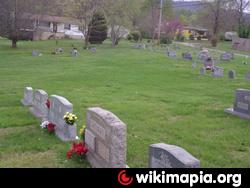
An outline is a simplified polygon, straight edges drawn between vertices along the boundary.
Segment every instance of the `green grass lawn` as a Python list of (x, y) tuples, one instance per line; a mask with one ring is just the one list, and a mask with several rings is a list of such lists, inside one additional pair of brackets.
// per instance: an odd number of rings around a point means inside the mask
[[(250, 167), (250, 122), (224, 113), (224, 109), (233, 105), (234, 99), (234, 93), (237, 88), (249, 89), (250, 81), (244, 80), (244, 76), (250, 69), (250, 61), (247, 66), (241, 63), (243, 59), (238, 57), (233, 61), (220, 64), (225, 70), (225, 77), (216, 79), (208, 75), (203, 77), (199, 76), (199, 67), (193, 71), (191, 67), (191, 62), (168, 58), (162, 53), (157, 53), (146, 50), (139, 50), (131, 48), (132, 43), (122, 42), (118, 48), (112, 49), (109, 42), (97, 47), (97, 54), (81, 49), (81, 41), (66, 40), (60, 41), (58, 47), (63, 47), (65, 52), (63, 55), (52, 55), (51, 53), (55, 47), (55, 41), (31, 42), (19, 42), (19, 49), (9, 49), (10, 42), (6, 40), (0, 40), (0, 156), (0, 167), (90, 167), (87, 163), (81, 163), (66, 159), (66, 152), (70, 147), (70, 143), (63, 143), (57, 138), (42, 131), (39, 126), (40, 122), (30, 115), (27, 108), (21, 105), (20, 100), (23, 96), (23, 90), (25, 86), (30, 86), (36, 89), (43, 89), (49, 93), (64, 96), (74, 104), (74, 113), (78, 115), (79, 119), (78, 123), (79, 127), (84, 124), (87, 108), (97, 106), (111, 111), (127, 124), (127, 164), (131, 167), (147, 167), (148, 159), (148, 148), (150, 144), (162, 142), (179, 146), (184, 148), (200, 160), (202, 167)], [(79, 48), (80, 53), (79, 57), (71, 57), (69, 52), (73, 44)], [(227, 72), (234, 68), (237, 72), (237, 79), (231, 81), (227, 77)], [(40, 57), (32, 57), (32, 49), (38, 49), (44, 54)], [(179, 56), (187, 48), (183, 48), (178, 52)]]

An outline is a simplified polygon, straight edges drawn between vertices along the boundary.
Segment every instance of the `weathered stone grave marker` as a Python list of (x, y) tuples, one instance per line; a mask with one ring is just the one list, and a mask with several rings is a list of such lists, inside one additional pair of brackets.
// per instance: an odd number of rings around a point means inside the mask
[(92, 48), (89, 50), (93, 53), (96, 53), (97, 51), (97, 49), (96, 48)]
[(78, 56), (78, 52), (77, 48), (73, 48), (71, 52), (71, 55), (74, 57)]
[(87, 114), (87, 127), (85, 133), (85, 141), (89, 151), (87, 154), (87, 158), (91, 165), (95, 168), (126, 168), (126, 125), (116, 116), (110, 112), (100, 108), (89, 108)]
[(32, 51), (32, 56), (42, 56), (42, 55), (39, 51), (35, 50)]
[(24, 97), (21, 101), (21, 103), (25, 106), (32, 106), (33, 100), (33, 89), (30, 87), (25, 87), (24, 92)]
[(234, 59), (234, 54), (229, 52), (225, 52), (221, 54), (220, 59), (223, 61), (229, 61)]
[(200, 161), (194, 157), (184, 149), (177, 146), (164, 144), (165, 143), (159, 143), (161, 144), (156, 144), (150, 145), (149, 150), (149, 168), (199, 168), (200, 166)]
[(64, 116), (67, 112), (72, 113), (73, 113), (73, 106), (68, 100), (63, 97), (55, 95), (52, 95), (50, 98), (50, 108), (49, 112), (48, 121), (56, 125), (55, 130), (56, 135), (62, 140), (65, 141), (72, 141), (76, 140), (77, 132), (76, 125), (70, 125), (66, 124), (65, 119), (64, 121)]
[(182, 55), (183, 59), (188, 60), (192, 60), (192, 54), (189, 52), (184, 52)]
[(202, 76), (206, 74), (206, 68), (205, 67), (201, 67), (200, 70), (200, 75), (202, 75)]
[(250, 72), (247, 73), (245, 78), (247, 79), (245, 80), (250, 80)]
[(210, 55), (208, 51), (209, 50), (202, 50), (198, 55), (198, 59), (204, 61), (208, 59), (209, 57), (210, 59)]
[(204, 66), (206, 70), (213, 70), (214, 68), (214, 60), (210, 57), (204, 60)]
[(245, 119), (250, 119), (250, 90), (242, 89), (237, 89), (236, 92), (236, 96), (234, 106), (233, 108), (229, 108), (225, 109), (225, 112), (238, 116)]
[(175, 51), (170, 50), (166, 50), (168, 51), (166, 52), (167, 56), (172, 58), (176, 58), (176, 56), (177, 56)]
[(230, 70), (228, 73), (229, 78), (231, 79), (235, 79), (236, 77), (236, 71), (234, 70)]
[(218, 66), (214, 67), (212, 75), (214, 77), (223, 77), (224, 75), (224, 69), (221, 67), (216, 67)]
[(43, 121), (47, 120), (48, 116), (48, 109), (46, 105), (46, 103), (48, 99), (48, 95), (45, 91), (41, 90), (35, 90), (33, 99), (33, 103), (32, 107), (29, 108), (31, 109), (29, 109), (31, 113), (32, 114), (36, 117), (42, 120)]

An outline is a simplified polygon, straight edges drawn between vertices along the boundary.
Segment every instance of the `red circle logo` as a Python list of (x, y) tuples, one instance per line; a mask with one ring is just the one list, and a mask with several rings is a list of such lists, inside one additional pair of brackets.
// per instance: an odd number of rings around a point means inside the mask
[(133, 181), (133, 177), (127, 177), (126, 172), (126, 170), (122, 170), (118, 175), (118, 181), (121, 185), (126, 186), (130, 185), (130, 183), (131, 185)]

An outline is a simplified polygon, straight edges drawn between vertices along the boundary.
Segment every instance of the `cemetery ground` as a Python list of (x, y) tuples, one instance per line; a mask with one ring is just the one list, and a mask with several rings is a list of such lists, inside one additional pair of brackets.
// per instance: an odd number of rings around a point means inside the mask
[[(133, 43), (123, 42), (115, 49), (111, 48), (109, 42), (97, 47), (96, 53), (82, 49), (82, 41), (65, 40), (60, 41), (56, 47), (56, 41), (20, 42), (18, 49), (9, 49), (10, 43), (6, 40), (0, 40), (0, 158), (0, 167), (89, 167), (88, 163), (81, 163), (66, 159), (66, 153), (70, 147), (71, 143), (64, 143), (54, 136), (42, 131), (37, 120), (28, 112), (28, 108), (22, 106), (20, 102), (23, 96), (23, 89), (27, 86), (47, 91), (49, 95), (54, 94), (66, 97), (74, 106), (74, 112), (79, 118), (78, 124), (78, 131), (85, 122), (87, 108), (97, 106), (109, 110), (118, 116), (127, 126), (127, 164), (131, 167), (148, 167), (148, 159), (149, 145), (156, 143), (165, 143), (179, 146), (185, 149), (202, 162), (200, 167), (250, 167), (250, 130), (249, 121), (225, 113), (224, 109), (232, 106), (235, 98), (235, 89), (240, 88), (249, 89), (250, 81), (245, 80), (245, 75), (250, 69), (250, 58), (247, 65), (241, 64), (246, 58), (236, 57), (233, 61), (220, 63), (225, 70), (225, 76), (221, 78), (213, 78), (209, 75), (199, 76), (199, 67), (192, 70), (192, 62), (184, 61), (180, 58), (182, 51), (188, 50), (197, 54), (198, 52), (191, 48), (184, 47), (177, 51), (178, 58), (169, 58), (163, 53), (156, 53), (149, 50), (141, 50), (132, 48)], [(232, 69), (236, 70), (238, 79), (230, 80), (227, 76), (227, 72)], [(79, 55), (73, 58), (70, 54), (72, 44), (78, 48)], [(50, 54), (58, 46), (64, 48), (64, 53), (59, 55)], [(36, 49), (44, 55), (37, 57), (33, 57), (31, 52)]]

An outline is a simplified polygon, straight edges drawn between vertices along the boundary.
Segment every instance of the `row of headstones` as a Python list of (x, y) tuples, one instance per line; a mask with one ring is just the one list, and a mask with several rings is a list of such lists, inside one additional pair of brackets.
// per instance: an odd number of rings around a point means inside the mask
[[(60, 54), (63, 54), (64, 51), (63, 48), (58, 48), (53, 52), (51, 53), (56, 55)], [(70, 52), (71, 55), (74, 56), (78, 56), (78, 52), (79, 53), (77, 49), (78, 48), (73, 48)], [(37, 50), (33, 50), (32, 52), (32, 56), (42, 56), (42, 53)], [(96, 53), (97, 51), (97, 49), (95, 48), (90, 48), (90, 50), (92, 53)]]
[[(209, 53), (207, 52), (209, 51), (201, 51), (198, 56), (197, 58), (200, 60), (205, 61), (203, 62), (210, 60), (208, 61), (212, 60), (213, 62), (213, 60)], [(234, 59), (234, 54), (230, 52), (225, 52), (221, 54), (220, 59), (220, 60), (225, 61), (229, 61)], [(192, 53), (188, 52), (184, 52), (183, 54), (182, 52), (182, 58), (185, 60), (193, 60), (193, 58)], [(176, 58), (177, 56), (176, 51), (168, 49), (167, 49), (166, 53), (168, 57)]]
[[(109, 111), (99, 108), (89, 108), (87, 112), (85, 138), (85, 142), (89, 150), (87, 154), (87, 158), (93, 168), (127, 168), (126, 161), (126, 124), (122, 122), (119, 118)], [(36, 117), (44, 121), (46, 120), (56, 125), (55, 131), (57, 136), (64, 141), (71, 141), (76, 139), (76, 126), (66, 126), (63, 117), (66, 112), (73, 112), (73, 105), (66, 99), (59, 96), (53, 95), (49, 98), (47, 93), (42, 90), (34, 90), (30, 87), (26, 87), (24, 91), (24, 97), (22, 100), (22, 105), (30, 107), (30, 112)], [(164, 144), (154, 144), (150, 146), (149, 159), (149, 168), (195, 168), (200, 166), (200, 162), (185, 150), (182, 148), (176, 146)], [(48, 98), (50, 101), (50, 106), (49, 109), (46, 105)]]
[[(72, 126), (67, 125), (64, 119), (63, 118), (66, 113), (66, 112), (73, 113), (73, 106), (66, 98), (59, 96), (55, 95), (51, 95), (50, 98), (47, 93), (43, 90), (34, 90), (30, 87), (26, 87), (24, 90), (24, 97), (21, 101), (23, 105), (29, 107), (29, 110), (31, 114), (37, 118), (42, 122), (47, 121), (56, 125), (55, 130), (56, 135), (62, 140), (65, 141), (72, 141), (76, 140), (77, 132), (76, 125), (70, 125)], [(49, 105), (48, 103), (49, 100)]]
[[(214, 77), (223, 77), (224, 75), (224, 68), (216, 66), (213, 68), (213, 70), (211, 76)], [(236, 77), (236, 71), (234, 70), (230, 70), (228, 73), (228, 77), (231, 79), (235, 79)], [(200, 70), (200, 75), (205, 75), (206, 73), (206, 69), (205, 67), (201, 67)]]
[[(222, 67), (218, 67), (216, 65), (213, 69), (212, 74), (213, 77), (223, 77), (224, 75), (224, 69)], [(228, 78), (231, 79), (236, 79), (236, 71), (234, 70), (230, 70), (228, 73)], [(200, 70), (200, 75), (202, 75), (202, 76), (206, 74), (206, 69), (205, 67), (201, 67)], [(250, 80), (250, 72), (246, 74), (245, 78), (246, 80)]]

